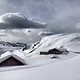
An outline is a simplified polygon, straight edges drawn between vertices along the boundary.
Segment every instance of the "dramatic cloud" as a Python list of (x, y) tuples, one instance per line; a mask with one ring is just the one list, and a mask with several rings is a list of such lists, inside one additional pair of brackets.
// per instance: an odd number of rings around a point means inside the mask
[(37, 34), (40, 36), (48, 36), (53, 35), (53, 32), (42, 32), (42, 31)]
[[(67, 33), (75, 32), (79, 32), (78, 28), (77, 30), (75, 26), (79, 21), (80, 23), (80, 0), (1, 0), (0, 3), (0, 15), (2, 15), (4, 13), (14, 12), (18, 12), (25, 16), (27, 16), (27, 18), (31, 18), (33, 21), (37, 20), (35, 21), (47, 22), (48, 25), (47, 26), (45, 29), (46, 30), (53, 31), (55, 33), (62, 33), (66, 32)], [(23, 19), (24, 23), (26, 22)], [(22, 26), (25, 28), (25, 25)], [(2, 26), (4, 25), (2, 24), (1, 24)], [(8, 25), (7, 23), (6, 26)], [(12, 26), (11, 28), (13, 28)]]
[[(80, 32), (80, 0), (0, 0), (0, 29), (6, 29), (7, 32), (7, 29), (15, 29), (19, 30), (18, 29), (26, 28), (28, 29), (29, 27), (29, 30), (25, 30), (25, 31), (21, 33), (22, 34), (21, 36), (25, 35), (25, 37), (24, 39), (22, 36), (21, 40), (23, 38), (25, 41), (26, 36), (30, 41), (35, 41), (32, 39), (39, 39), (40, 36), (41, 38), (43, 33), (40, 33), (39, 32), (43, 31), (42, 32), (48, 31), (49, 32), (53, 32), (55, 34), (63, 33), (67, 33)], [(17, 35), (12, 31), (8, 31), (7, 34), (10, 38), (10, 35), (18, 37), (19, 40), (20, 34), (19, 34), (17, 34), (21, 32), (16, 33)], [(46, 28), (44, 28), (42, 27), (45, 27), (45, 23), (43, 22), (46, 22), (47, 23)], [(1, 36), (6, 35), (2, 33)], [(35, 29), (37, 30), (32, 30), (31, 28)], [(44, 33), (45, 36), (48, 33)], [(18, 13), (17, 13), (15, 12), (20, 12)], [(41, 30), (42, 28), (44, 29), (42, 30)], [(9, 14), (4, 14), (7, 13)], [(18, 14), (20, 13), (21, 13), (22, 14)], [(38, 36), (38, 32), (39, 34)], [(29, 38), (28, 36), (29, 34)], [(36, 29), (37, 28), (39, 29)], [(34, 37), (36, 38), (33, 38)]]
[(8, 13), (1, 15), (0, 20), (0, 29), (14, 29), (18, 28), (16, 29), (21, 28), (45, 28), (46, 25), (43, 23), (33, 21), (28, 19), (24, 16), (23, 16), (19, 13)]

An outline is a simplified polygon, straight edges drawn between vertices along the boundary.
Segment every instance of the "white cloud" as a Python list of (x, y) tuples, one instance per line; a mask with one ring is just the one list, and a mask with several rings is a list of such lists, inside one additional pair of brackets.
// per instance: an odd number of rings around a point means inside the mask
[(75, 29), (80, 29), (80, 23), (77, 23), (75, 27), (77, 28)]
[(26, 29), (17, 29), (7, 30), (3, 29), (5, 30), (0, 30), (0, 41), (13, 42), (17, 42), (30, 43), (34, 42), (40, 39), (40, 38), (37, 34), (33, 33), (35, 32), (28, 29), (24, 30)]
[(45, 32), (47, 31), (43, 32), (42, 31), (37, 34), (40, 36), (46, 36), (53, 35), (53, 32)]

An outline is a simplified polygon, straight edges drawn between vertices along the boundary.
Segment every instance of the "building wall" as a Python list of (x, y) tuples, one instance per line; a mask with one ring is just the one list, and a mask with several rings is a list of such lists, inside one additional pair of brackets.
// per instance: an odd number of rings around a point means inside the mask
[(49, 54), (61, 54), (61, 52), (57, 51), (53, 51)]
[(45, 54), (46, 55), (49, 53), (47, 52), (40, 52), (40, 55), (44, 54), (43, 55)]

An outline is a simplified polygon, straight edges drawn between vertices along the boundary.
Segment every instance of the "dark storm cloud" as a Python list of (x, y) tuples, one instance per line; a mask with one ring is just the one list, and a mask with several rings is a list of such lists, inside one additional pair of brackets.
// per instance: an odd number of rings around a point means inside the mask
[(42, 23), (33, 21), (28, 19), (27, 18), (27, 17), (20, 15), (22, 14), (16, 13), (5, 13), (7, 14), (3, 14), (0, 18), (0, 29), (9, 29), (22, 28), (45, 28), (46, 25)]
[[(3, 13), (14, 12), (19, 12), (24, 15), (28, 17), (33, 19), (34, 20), (43, 21), (48, 23), (47, 28), (44, 29), (46, 30), (53, 31), (55, 33), (71, 32), (77, 32), (79, 28), (76, 28), (76, 26), (79, 22), (80, 23), (80, 0), (4, 0), (0, 1), (0, 14), (2, 15)], [(9, 25), (7, 24), (6, 24), (7, 26)]]
[[(48, 32), (53, 32), (54, 34), (59, 33), (65, 33), (80, 32), (80, 0), (0, 0), (0, 27), (1, 31), (0, 32), (1, 35), (0, 40), (17, 41), (28, 42), (32, 42), (37, 40), (44, 35), (51, 34), (53, 34)], [(45, 22), (47, 23), (46, 28), (41, 29), (38, 27), (43, 27), (41, 26), (45, 24), (41, 24), (40, 22)], [(39, 28), (38, 30), (34, 29), (26, 30), (26, 31), (20, 28)], [(12, 13), (12, 15), (6, 16), (2, 15), (6, 13)], [(23, 15), (14, 15), (14, 13), (15, 13), (18, 12), (22, 14)], [(12, 28), (17, 28), (17, 30), (12, 30)], [(7, 32), (3, 32), (5, 31), (1, 29), (6, 29), (4, 30)], [(38, 23), (36, 22), (33, 21), (38, 21)], [(9, 39), (5, 38), (8, 37)], [(39, 36), (38, 34), (39, 32)], [(27, 17), (24, 17), (25, 16)], [(29, 19), (30, 18), (32, 19)], [(7, 30), (8, 29), (10, 30)], [(11, 30), (13, 31), (10, 31)], [(5, 35), (6, 34), (8, 35)], [(6, 36), (3, 36), (4, 35)]]

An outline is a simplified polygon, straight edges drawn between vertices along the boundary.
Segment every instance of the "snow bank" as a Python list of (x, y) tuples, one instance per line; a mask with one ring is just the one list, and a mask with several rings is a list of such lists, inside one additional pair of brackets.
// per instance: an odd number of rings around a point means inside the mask
[(80, 56), (76, 56), (78, 57), (75, 57), (71, 59), (64, 61), (59, 62), (50, 64), (44, 66), (33, 68), (25, 69), (17, 70), (2, 72), (0, 72), (0, 80), (7, 80), (5, 79), (10, 80), (80, 80), (80, 74), (79, 76), (80, 72)]

